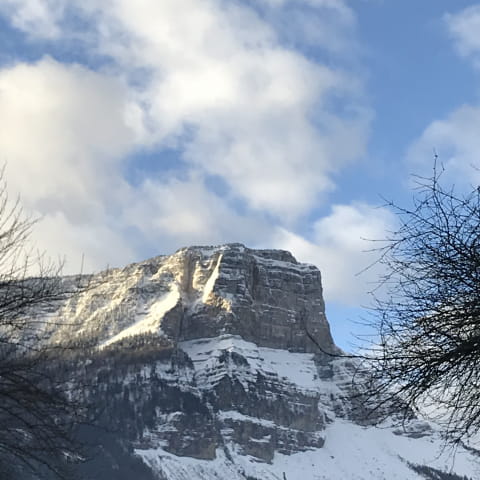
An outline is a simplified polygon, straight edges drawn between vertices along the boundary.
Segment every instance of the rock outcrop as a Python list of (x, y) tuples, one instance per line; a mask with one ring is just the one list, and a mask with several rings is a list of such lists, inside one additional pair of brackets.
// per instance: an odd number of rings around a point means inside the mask
[[(205, 480), (213, 478), (229, 478), (233, 480), (326, 479), (387, 479), (389, 466), (377, 470), (368, 466), (349, 477), (342, 462), (329, 449), (329, 430), (346, 425), (360, 439), (365, 425), (351, 381), (358, 364), (340, 356), (341, 352), (334, 344), (325, 314), (320, 271), (314, 266), (300, 263), (287, 251), (249, 249), (238, 243), (217, 247), (191, 247), (182, 249), (170, 256), (161, 256), (123, 268), (104, 272), (90, 279), (90, 287), (49, 311), (50, 327), (44, 331), (50, 342), (83, 344), (89, 348), (90, 358), (75, 362), (75, 374), (86, 378), (90, 387), (83, 393), (107, 429), (113, 429), (123, 451), (134, 450), (150, 469), (148, 474), (163, 480)], [(307, 460), (309, 474), (293, 476), (287, 461), (292, 455)], [(409, 458), (400, 461), (395, 453), (395, 467), (408, 473), (397, 478), (421, 478), (408, 466)], [(120, 465), (115, 453), (120, 447), (108, 449), (104, 440), (102, 449)], [(423, 424), (416, 443), (431, 432)], [(319, 472), (329, 464), (335, 465), (323, 477)], [(111, 467), (111, 479), (116, 478), (115, 468)], [(390, 436), (397, 439), (397, 430)]]
[(297, 262), (289, 252), (277, 250), (251, 250), (240, 244), (231, 244), (220, 247), (192, 247), (181, 249), (171, 256), (161, 256), (123, 268), (104, 272), (91, 280), (92, 287), (70, 301), (57, 312), (67, 326), (54, 331), (54, 340), (80, 335), (106, 345), (126, 337), (148, 332), (166, 336), (174, 342), (203, 338), (212, 338), (225, 334), (237, 335), (260, 346), (283, 349), (295, 352), (337, 352), (325, 315), (320, 272), (315, 266)]

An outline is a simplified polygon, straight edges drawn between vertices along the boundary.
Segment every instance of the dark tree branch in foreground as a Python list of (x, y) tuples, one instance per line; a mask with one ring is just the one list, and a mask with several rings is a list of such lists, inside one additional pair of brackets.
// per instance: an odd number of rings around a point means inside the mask
[(34, 222), (23, 214), (18, 202), (11, 202), (8, 197), (2, 171), (0, 177), (0, 478), (5, 479), (30, 478), (28, 475), (53, 474), (67, 479), (64, 467), (77, 458), (77, 446), (72, 439), (71, 431), (80, 419), (81, 412), (71, 399), (73, 386), (61, 376), (60, 360), (62, 347), (47, 344), (44, 339), (46, 323), (52, 320), (46, 314), (53, 303), (62, 301), (69, 297), (77, 287), (60, 276), (61, 266), (46, 262), (41, 256), (32, 256), (28, 249), (29, 235)]
[(412, 208), (406, 208), (390, 203), (400, 222), (399, 228), (386, 239), (379, 261), (386, 269), (380, 283), (386, 294), (375, 300), (372, 323), (379, 337), (378, 343), (371, 346), (369, 365), (372, 370), (372, 390), (370, 394), (382, 399), (383, 405), (393, 400), (400, 401), (404, 412), (426, 412), (440, 422), (448, 439), (454, 441), (464, 439), (480, 431), (480, 188), (474, 188), (467, 194), (457, 193), (454, 188), (446, 189), (441, 184), (441, 173), (435, 167), (432, 178), (417, 177), (417, 187)]

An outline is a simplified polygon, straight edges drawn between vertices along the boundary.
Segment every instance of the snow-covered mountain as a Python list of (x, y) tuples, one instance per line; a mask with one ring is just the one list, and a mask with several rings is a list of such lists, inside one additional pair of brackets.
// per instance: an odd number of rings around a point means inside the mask
[(237, 243), (223, 246), (183, 248), (171, 256), (163, 256), (103, 273), (92, 279), (91, 286), (48, 312), (50, 326), (45, 332), (51, 342), (88, 344), (91, 358), (77, 365), (77, 374), (90, 379), (84, 396), (102, 412), (101, 420), (113, 433), (96, 439), (103, 456), (86, 467), (91, 479), (103, 468), (102, 479), (229, 480), (289, 480), (480, 479), (480, 457), (475, 450), (459, 447), (452, 458), (434, 426), (416, 419), (401, 429), (389, 419), (379, 428), (368, 422), (351, 380), (358, 366), (334, 345), (325, 315), (320, 272), (315, 266), (298, 263), (289, 252), (274, 250), (251, 250)]

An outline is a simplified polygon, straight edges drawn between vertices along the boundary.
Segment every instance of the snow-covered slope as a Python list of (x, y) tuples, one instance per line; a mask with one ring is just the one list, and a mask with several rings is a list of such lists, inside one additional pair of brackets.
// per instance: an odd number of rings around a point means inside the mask
[[(213, 459), (205, 460), (173, 455), (160, 445), (155, 448), (137, 448), (136, 452), (153, 470), (169, 480), (208, 480), (217, 478), (235, 480), (377, 480), (396, 479), (400, 480), (480, 478), (480, 461), (477, 455), (461, 447), (454, 452), (446, 448), (443, 440), (432, 424), (415, 419), (401, 429), (395, 421), (386, 421), (377, 426), (359, 424), (351, 410), (351, 379), (354, 367), (351, 361), (338, 358), (320, 367), (315, 360), (315, 355), (307, 353), (292, 353), (284, 350), (261, 347), (234, 336), (224, 335), (213, 339), (202, 339), (181, 343), (180, 347), (187, 353), (193, 362), (195, 372), (190, 383), (208, 396), (226, 377), (237, 380), (245, 391), (251, 390), (258, 375), (268, 379), (277, 386), (276, 394), (286, 396), (299, 393), (316, 400), (317, 415), (323, 421), (311, 424), (310, 435), (320, 440), (321, 447), (317, 448), (311, 440), (309, 445), (305, 435), (309, 429), (304, 426), (295, 433), (302, 433), (303, 444), (292, 443), (284, 450), (285, 445), (273, 445), (275, 436), (280, 437), (282, 431), (295, 432), (294, 422), (282, 425), (284, 418), (276, 416), (275, 412), (268, 413), (259, 405), (253, 405), (253, 409), (245, 414), (245, 405), (234, 401), (228, 410), (217, 410), (213, 413), (220, 437)], [(248, 425), (251, 438), (240, 440), (236, 430), (244, 430)], [(238, 356), (235, 364), (224, 362), (226, 351), (232, 356)], [(259, 457), (258, 451), (273, 453), (271, 457)], [(299, 418), (306, 413), (297, 405)], [(254, 442), (256, 448), (252, 448), (249, 442)]]
[(350, 422), (339, 420), (328, 426), (325, 432), (326, 440), (324, 447), (320, 449), (288, 455), (276, 454), (270, 464), (259, 463), (253, 458), (233, 453), (227, 456), (223, 450), (218, 450), (216, 459), (208, 461), (176, 456), (159, 449), (136, 450), (142, 458), (154, 471), (159, 472), (170, 480), (208, 480), (217, 479), (240, 480), (250, 479), (263, 480), (422, 480), (428, 479), (439, 480), (443, 478), (453, 480), (476, 479), (480, 478), (480, 467), (478, 458), (461, 449), (454, 453), (443, 450), (441, 440), (433, 437), (414, 438), (394, 434), (390, 428), (361, 427)]
[[(238, 243), (217, 247), (192, 247), (180, 250), (172, 256), (162, 257), (103, 273), (93, 279), (92, 286), (48, 314), (54, 320), (46, 331), (51, 342), (82, 341), (93, 347), (92, 360), (82, 366), (83, 375), (96, 379), (86, 397), (104, 413), (105, 426), (115, 425), (118, 441), (136, 454), (159, 480), (304, 480), (447, 479), (480, 478), (480, 458), (475, 450), (459, 447), (454, 458), (432, 425), (416, 420), (400, 429), (392, 420), (377, 428), (367, 420), (351, 380), (358, 367), (354, 361), (339, 356), (340, 350), (334, 345), (324, 311), (320, 273), (315, 266), (298, 263), (289, 252), (270, 250), (251, 250)], [(121, 463), (111, 452), (112, 465)]]

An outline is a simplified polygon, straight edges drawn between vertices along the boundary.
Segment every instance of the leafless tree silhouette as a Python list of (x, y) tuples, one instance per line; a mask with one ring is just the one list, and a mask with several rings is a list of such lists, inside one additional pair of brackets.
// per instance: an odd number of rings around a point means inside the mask
[(452, 442), (461, 441), (480, 430), (480, 187), (472, 187), (468, 193), (457, 193), (456, 189), (442, 186), (442, 170), (436, 163), (431, 178), (415, 177), (417, 185), (412, 208), (406, 208), (390, 203), (400, 222), (397, 230), (389, 235), (381, 249), (379, 262), (385, 267), (385, 273), (379, 282), (386, 293), (375, 299), (372, 323), (378, 335), (368, 354), (368, 363), (372, 377), (370, 397), (375, 396), (384, 404), (398, 399), (406, 416), (414, 412), (427, 412), (443, 425), (446, 436)]
[(72, 294), (72, 282), (65, 282), (61, 275), (61, 265), (47, 262), (41, 255), (33, 254), (29, 247), (29, 236), (35, 221), (25, 215), (18, 201), (13, 202), (9, 199), (2, 171), (0, 175), (0, 478), (5, 479), (30, 478), (29, 475), (53, 474), (61, 477), (65, 475), (65, 466), (77, 457), (77, 447), (70, 434), (81, 412), (71, 399), (71, 387), (59, 373), (60, 367), (61, 348), (46, 344), (43, 337), (47, 319), (46, 312), (52, 305)]

